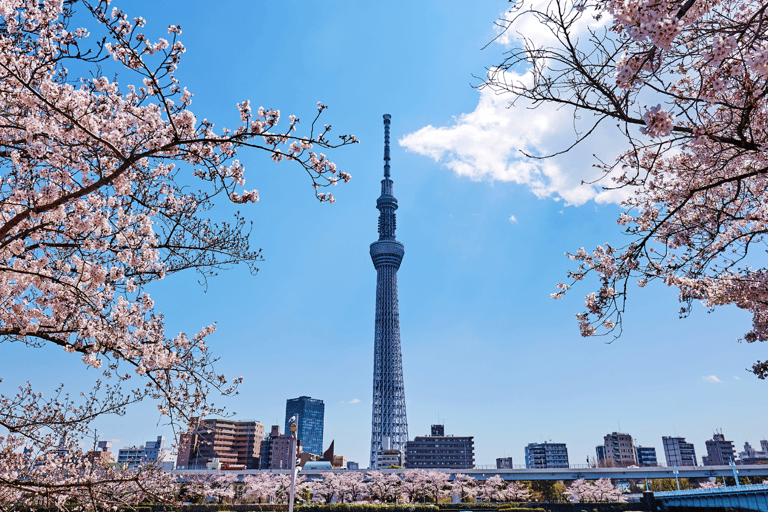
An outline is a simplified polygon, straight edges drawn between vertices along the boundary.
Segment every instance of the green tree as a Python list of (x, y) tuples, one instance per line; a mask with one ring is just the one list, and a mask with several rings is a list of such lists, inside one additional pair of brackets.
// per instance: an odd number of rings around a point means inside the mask
[[(678, 489), (676, 479), (653, 479), (650, 483), (650, 490), (655, 492), (670, 491), (674, 491)], [(680, 490), (694, 489), (696, 486), (691, 483), (689, 479), (685, 478), (680, 478), (679, 481)]]
[(525, 483), (531, 492), (531, 498), (540, 502), (554, 502), (565, 501), (565, 497), (564, 492), (567, 488), (562, 481), (542, 480), (536, 480), (534, 481), (526, 481)]

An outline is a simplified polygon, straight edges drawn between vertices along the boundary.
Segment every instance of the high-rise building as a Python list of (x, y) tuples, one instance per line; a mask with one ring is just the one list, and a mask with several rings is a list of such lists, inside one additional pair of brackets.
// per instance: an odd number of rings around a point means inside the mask
[(324, 405), (322, 400), (316, 399), (306, 396), (302, 396), (298, 398), (288, 399), (286, 403), (285, 428), (285, 432), (289, 433), (289, 421), (292, 416), (298, 414), (297, 432), (297, 437), (302, 443), (304, 453), (310, 453), (318, 455), (323, 455)]
[(496, 469), (514, 469), (513, 461), (513, 457), (505, 457), (503, 458), (497, 458), (496, 461)]
[(736, 462), (735, 449), (732, 441), (727, 441), (721, 431), (713, 435), (713, 439), (706, 441), (707, 455), (702, 458), (703, 466), (726, 465)]
[(635, 452), (632, 437), (630, 434), (614, 432), (603, 437), (604, 457), (601, 465), (611, 467), (625, 467), (636, 464)]
[(223, 419), (194, 419), (187, 433), (181, 435), (179, 441), (179, 451), (177, 459), (177, 467), (181, 469), (205, 469), (209, 463), (216, 459), (226, 468), (240, 467), (244, 469), (258, 469), (260, 448), (264, 437), (264, 425), (255, 421), (238, 421)]
[(566, 445), (563, 443), (557, 443), (545, 442), (543, 443), (529, 443), (525, 448), (525, 463), (527, 469), (567, 468), (569, 468), (568, 454)]
[(374, 364), (371, 445), (369, 467), (375, 470), (379, 452), (386, 451), (404, 452), (408, 440), (407, 418), (403, 379), (398, 300), (397, 273), (404, 255), (404, 245), (395, 238), (397, 200), (393, 195), (393, 183), (390, 177), (390, 167), (389, 128), (391, 116), (387, 113), (384, 117), (385, 135), (384, 160), (384, 178), (381, 183), (381, 194), (377, 201), (377, 208), (380, 213), (378, 223), (379, 240), (370, 245), (370, 255), (377, 273), (374, 351)]
[(658, 462), (655, 447), (645, 447), (638, 445), (635, 448), (636, 461), (638, 466), (658, 466)]
[(663, 436), (662, 438), (666, 461), (666, 465), (669, 467), (692, 466), (696, 466), (697, 462), (694, 445), (686, 442), (684, 437), (679, 437)]
[(432, 431), (433, 435), (417, 437), (412, 441), (407, 441), (405, 453), (405, 467), (410, 469), (414, 468), (427, 469), (470, 469), (474, 468), (474, 445), (473, 436), (456, 436), (434, 435), (436, 433), (444, 434), (443, 425), (432, 425)]

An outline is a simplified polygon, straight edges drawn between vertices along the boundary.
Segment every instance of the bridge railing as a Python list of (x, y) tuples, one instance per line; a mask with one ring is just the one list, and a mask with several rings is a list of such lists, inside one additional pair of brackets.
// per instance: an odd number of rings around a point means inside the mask
[(735, 492), (768, 491), (768, 484), (751, 484), (749, 485), (731, 486), (723, 487), (690, 489), (686, 490), (654, 492), (654, 497), (668, 497), (698, 494), (715, 494)]

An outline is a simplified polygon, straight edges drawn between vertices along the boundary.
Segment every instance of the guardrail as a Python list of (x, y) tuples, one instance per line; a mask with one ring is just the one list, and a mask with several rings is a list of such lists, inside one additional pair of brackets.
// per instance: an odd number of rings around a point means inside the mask
[(768, 491), (768, 484), (749, 484), (751, 485), (746, 485), (706, 488), (702, 488), (674, 491), (653, 492), (655, 497), (667, 497), (702, 494), (719, 494), (737, 492), (762, 491)]

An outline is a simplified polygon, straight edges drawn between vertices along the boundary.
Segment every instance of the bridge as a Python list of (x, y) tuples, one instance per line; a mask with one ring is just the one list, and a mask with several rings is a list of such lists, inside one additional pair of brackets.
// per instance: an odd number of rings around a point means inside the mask
[[(607, 478), (614, 480), (630, 480), (690, 478), (734, 477), (733, 467), (726, 465), (721, 466), (667, 467), (613, 468), (513, 469), (440, 469), (441, 472), (453, 474), (466, 474), (478, 480), (483, 480), (497, 475), (507, 481), (552, 480), (561, 480), (565, 481), (581, 479), (592, 480)], [(738, 477), (761, 478), (768, 478), (768, 465), (737, 465)], [(173, 474), (184, 476), (217, 474), (218, 470), (174, 470)], [(263, 471), (279, 474), (291, 472), (287, 470), (257, 470), (227, 471), (227, 473), (242, 475), (259, 473)], [(301, 470), (301, 474), (310, 479), (319, 478), (326, 470), (308, 470)], [(386, 469), (380, 471), (400, 474), (408, 469)], [(343, 472), (356, 471), (365, 473), (369, 470), (345, 470), (339, 469), (332, 472)]]
[(694, 509), (721, 510), (732, 509), (768, 512), (768, 485), (764, 484), (744, 485), (706, 489), (699, 489), (650, 493), (645, 493), (644, 498), (646, 507), (650, 510), (671, 510)]

